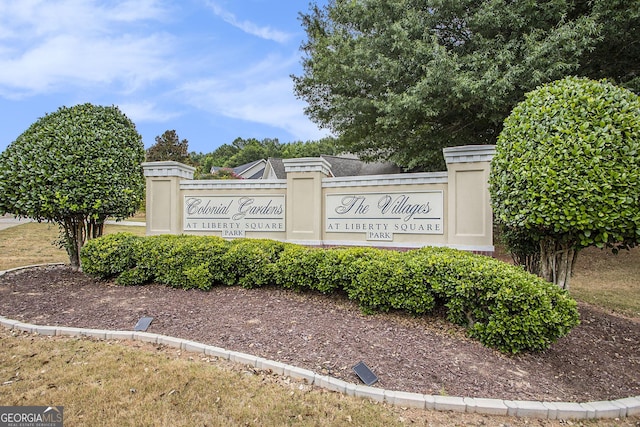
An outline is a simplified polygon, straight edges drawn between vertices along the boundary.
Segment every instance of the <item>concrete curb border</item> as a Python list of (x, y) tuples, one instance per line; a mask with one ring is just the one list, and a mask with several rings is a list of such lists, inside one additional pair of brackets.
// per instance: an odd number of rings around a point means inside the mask
[(545, 419), (576, 419), (621, 418), (640, 415), (640, 396), (631, 397), (610, 401), (596, 401), (583, 403), (522, 401), (431, 395), (390, 390), (350, 383), (336, 378), (319, 374), (309, 370), (247, 354), (188, 340), (153, 333), (133, 331), (119, 331), (38, 325), (20, 322), (0, 316), (0, 326), (13, 330), (51, 336), (87, 337), (107, 340), (118, 339), (139, 341), (160, 344), (190, 352), (203, 354), (264, 370), (270, 370), (274, 373), (305, 381), (312, 385), (351, 396), (383, 402), (397, 406), (444, 411), (448, 411)]
[(19, 271), (28, 269), (36, 267), (42, 267), (53, 266), (64, 265), (66, 264), (62, 262), (59, 262), (55, 263), (48, 263), (17, 267), (1, 271), (0, 272), (0, 277), (4, 276), (7, 273)]

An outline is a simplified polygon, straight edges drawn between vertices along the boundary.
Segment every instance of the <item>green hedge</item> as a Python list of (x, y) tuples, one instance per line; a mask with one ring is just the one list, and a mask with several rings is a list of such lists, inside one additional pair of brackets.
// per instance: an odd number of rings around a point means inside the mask
[(210, 236), (167, 235), (142, 238), (123, 233), (110, 235), (89, 241), (82, 250), (81, 257), (84, 272), (97, 278), (112, 279), (123, 285), (137, 285), (154, 282), (187, 289), (195, 288), (205, 290), (218, 285), (238, 285), (248, 288), (271, 285), (299, 291), (311, 290), (327, 294), (340, 292), (357, 302), (364, 312), (399, 310), (415, 315), (424, 315), (439, 307), (445, 307), (449, 321), (467, 327), (470, 335), (486, 345), (508, 353), (544, 350), (579, 323), (577, 304), (564, 290), (516, 267), (491, 258), (452, 249), (429, 247), (403, 252), (369, 248), (342, 248), (326, 249), (312, 248), (270, 240), (240, 239), (230, 241)]
[(273, 275), (273, 266), (286, 244), (272, 240), (246, 239), (237, 239), (230, 241), (227, 245), (227, 250), (220, 260), (220, 269), (226, 274), (223, 283), (230, 286), (235, 285), (239, 285), (245, 288), (252, 288), (274, 284), (275, 282)]
[(135, 247), (140, 243), (143, 238), (134, 235), (130, 233), (118, 233), (103, 236), (98, 239), (90, 240), (83, 248), (81, 252), (81, 261), (82, 269), (86, 274), (104, 279), (108, 279), (119, 276), (124, 272), (137, 266), (137, 258), (135, 255)]

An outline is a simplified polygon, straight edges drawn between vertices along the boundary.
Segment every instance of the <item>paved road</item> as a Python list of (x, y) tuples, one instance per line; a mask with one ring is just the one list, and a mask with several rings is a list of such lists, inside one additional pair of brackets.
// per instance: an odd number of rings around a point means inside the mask
[(17, 219), (15, 218), (11, 215), (3, 215), (5, 216), (0, 216), (0, 230), (1, 230), (14, 226), (25, 223), (32, 222), (32, 220), (23, 218), (21, 219)]
[[(33, 220), (24, 218), (20, 219), (15, 218), (11, 215), (0, 216), (0, 230), (1, 230), (21, 224), (33, 222)], [(118, 222), (109, 220), (105, 222), (108, 224), (113, 224), (131, 226), (146, 226), (146, 222), (130, 221), (120, 221)]]

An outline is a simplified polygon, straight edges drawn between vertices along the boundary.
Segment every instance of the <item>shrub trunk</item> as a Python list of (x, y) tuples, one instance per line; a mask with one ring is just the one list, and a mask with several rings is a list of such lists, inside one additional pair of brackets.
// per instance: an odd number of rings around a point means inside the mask
[(573, 242), (563, 242), (555, 240), (551, 238), (544, 238), (540, 243), (540, 263), (539, 276), (550, 282), (555, 284), (564, 289), (569, 289), (570, 280), (578, 253)]
[(86, 241), (90, 239), (99, 237), (102, 235), (104, 227), (104, 218), (96, 220), (83, 217), (67, 217), (61, 225), (63, 236), (63, 244), (69, 256), (71, 268), (79, 270), (81, 266), (80, 257), (80, 252)]

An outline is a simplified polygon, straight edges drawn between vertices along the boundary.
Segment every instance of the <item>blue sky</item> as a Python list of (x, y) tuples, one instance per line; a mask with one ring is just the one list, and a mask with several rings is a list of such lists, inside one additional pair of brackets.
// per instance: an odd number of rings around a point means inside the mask
[(298, 18), (298, 12), (309, 10), (307, 0), (0, 0), (0, 151), (2, 151), (38, 118), (59, 108), (87, 102), (99, 105), (117, 105), (137, 126), (147, 149), (164, 130), (175, 129), (179, 137), (189, 141), (189, 150), (206, 153), (237, 138), (278, 138), (281, 143), (314, 140), (328, 135), (327, 130), (320, 130), (303, 114), (304, 102), (295, 98), (290, 75), (302, 73), (300, 45), (306, 36)]

